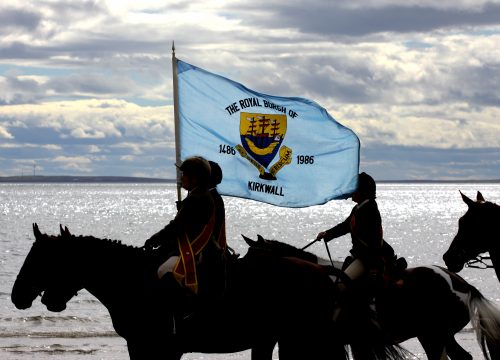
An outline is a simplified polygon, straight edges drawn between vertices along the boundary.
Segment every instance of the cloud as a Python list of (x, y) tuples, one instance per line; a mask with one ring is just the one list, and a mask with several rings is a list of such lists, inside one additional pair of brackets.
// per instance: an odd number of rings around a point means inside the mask
[(396, 180), (400, 179), (419, 180), (439, 179), (444, 180), (458, 180), (498, 179), (500, 172), (500, 148), (479, 148), (471, 150), (453, 149), (441, 149), (413, 146), (404, 147), (398, 146), (381, 146), (377, 145), (362, 148), (362, 165), (361, 170), (370, 173), (378, 180)]
[(40, 24), (42, 20), (42, 16), (38, 12), (28, 9), (24, 9), (11, 7), (7, 7), (2, 9), (0, 13), (0, 23), (3, 25), (0, 29), (0, 34), (9, 36), (13, 32), (19, 31), (20, 32), (31, 32), (36, 31)]
[(13, 139), (12, 133), (11, 135), (4, 127), (0, 126), (0, 138), (9, 139)]
[(81, 172), (92, 172), (91, 165), (92, 161), (88, 158), (84, 157), (72, 157), (62, 156), (58, 156), (52, 160), (54, 162), (60, 164), (63, 169)]
[(0, 108), (0, 117), (3, 117), (3, 127), (7, 129), (11, 126), (22, 123), (24, 127), (43, 127), (53, 129), (60, 133), (62, 137), (72, 137), (76, 139), (94, 134), (100, 134), (92, 137), (102, 137), (117, 138), (125, 136), (138, 137), (145, 139), (157, 139), (173, 135), (172, 107), (168, 106), (162, 107), (143, 107), (121, 100), (108, 99), (104, 100), (93, 99), (91, 100), (84, 100), (49, 102), (27, 106), (20, 105), (4, 106)]
[[(483, 156), (477, 149), (497, 149), (500, 145), (499, 111), (500, 87), (500, 2), (476, 0), (410, 0), (405, 2), (390, 0), (308, 1), (257, 1), (208, 2), (179, 0), (161, 4), (155, 1), (39, 1), (35, 3), (7, 0), (0, 4), (0, 103), (0, 136), (4, 162), (0, 162), (2, 169), (15, 169), (15, 160), (34, 158), (46, 172), (72, 171), (62, 162), (51, 161), (58, 157), (76, 158), (93, 156), (84, 169), (97, 174), (110, 172), (126, 174), (169, 173), (174, 151), (172, 107), (171, 41), (175, 40), (179, 58), (242, 83), (257, 91), (276, 95), (305, 97), (320, 103), (340, 122), (356, 131), (364, 149), (386, 148), (411, 149), (414, 155), (429, 148), (444, 157), (454, 157), (454, 151)], [(476, 171), (471, 162), (444, 161), (431, 167), (421, 163), (407, 161), (413, 168), (400, 172), (402, 177), (436, 173), (436, 169), (451, 176)], [(367, 162), (395, 170), (406, 168), (396, 159), (387, 159), (391, 152), (376, 151), (380, 158), (365, 157)]]
[[(393, 2), (372, 2), (368, 5), (357, 2), (352, 3), (345, 1), (332, 1), (328, 2), (317, 0), (308, 2), (307, 7), (300, 1), (273, 3), (251, 2), (245, 7), (251, 15), (244, 20), (258, 27), (274, 29), (279, 28), (290, 28), (302, 33), (317, 34), (325, 36), (363, 36), (385, 32), (398, 33), (427, 32), (451, 28), (472, 27), (490, 25), (498, 25), (500, 21), (500, 3), (486, 2), (479, 6), (473, 5), (459, 7), (451, 6), (450, 2), (444, 4), (420, 3), (408, 2), (404, 4)], [(256, 11), (263, 8), (265, 11)]]
[[(121, 100), (108, 99), (104, 100), (87, 100), (52, 102), (38, 104), (27, 107), (23, 105), (0, 106), (0, 122), (4, 131), (12, 134), (10, 140), (13, 151), (7, 155), (14, 158), (31, 156), (40, 166), (54, 174), (64, 174), (73, 171), (113, 175), (120, 171), (125, 171), (120, 175), (127, 175), (126, 169), (120, 169), (120, 160), (133, 156), (135, 160), (134, 165), (136, 169), (149, 164), (151, 171), (155, 169), (157, 160), (167, 156), (173, 157), (173, 131), (172, 108), (168, 106), (162, 107), (143, 107)], [(34, 155), (31, 150), (35, 145), (40, 150)], [(15, 165), (6, 165), (6, 169)]]

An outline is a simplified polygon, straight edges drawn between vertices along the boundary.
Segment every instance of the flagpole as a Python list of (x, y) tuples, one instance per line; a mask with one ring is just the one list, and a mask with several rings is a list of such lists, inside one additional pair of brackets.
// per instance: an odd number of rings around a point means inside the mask
[[(179, 124), (178, 91), (178, 79), (177, 64), (177, 60), (175, 56), (175, 46), (173, 40), (172, 45), (172, 63), (173, 85), (174, 114), (175, 143), (176, 161), (176, 165), (181, 165), (180, 164), (180, 133)], [(176, 172), (177, 194), (177, 200), (181, 202), (181, 177), (179, 168), (176, 166)]]

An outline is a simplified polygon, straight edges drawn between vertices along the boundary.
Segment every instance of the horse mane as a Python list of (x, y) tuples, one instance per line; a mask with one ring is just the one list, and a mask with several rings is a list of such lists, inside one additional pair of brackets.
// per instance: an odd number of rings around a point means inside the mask
[(484, 203), (484, 206), (489, 209), (493, 209), (496, 210), (500, 209), (500, 205), (489, 201), (488, 201)]
[(110, 255), (110, 259), (126, 256), (127, 257), (133, 257), (139, 259), (147, 253), (142, 248), (124, 243), (122, 241), (105, 238), (99, 238), (89, 235), (60, 234), (58, 237), (70, 244), (77, 244), (86, 250), (83, 256), (89, 257), (99, 255), (104, 255), (102, 256)]
[(105, 238), (98, 238), (94, 236), (90, 235), (73, 235), (72, 233), (71, 237), (77, 240), (81, 241), (94, 242), (98, 242), (107, 245), (108, 247), (112, 247), (131, 248), (139, 250), (140, 248), (132, 245), (126, 244), (124, 244), (121, 240), (117, 240)]

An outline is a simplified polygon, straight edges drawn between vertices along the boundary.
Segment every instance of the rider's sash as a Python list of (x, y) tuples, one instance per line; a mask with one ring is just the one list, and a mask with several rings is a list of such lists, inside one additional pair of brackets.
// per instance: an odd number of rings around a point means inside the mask
[(189, 239), (185, 233), (178, 237), (178, 243), (180, 254), (180, 256), (173, 273), (178, 281), (196, 294), (198, 291), (198, 282), (196, 268), (196, 261), (195, 256), (199, 254), (211, 239), (214, 228), (215, 220), (215, 211), (209, 221), (205, 226), (202, 231), (194, 240), (190, 242)]

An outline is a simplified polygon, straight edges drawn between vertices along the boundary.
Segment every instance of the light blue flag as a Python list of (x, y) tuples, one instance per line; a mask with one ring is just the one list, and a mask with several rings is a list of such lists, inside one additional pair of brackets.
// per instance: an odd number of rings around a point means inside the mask
[(223, 171), (223, 181), (217, 188), (222, 195), (240, 197), (285, 207), (303, 207), (321, 204), (333, 199), (347, 198), (356, 189), (359, 166), (359, 140), (354, 132), (339, 123), (328, 114), (326, 110), (314, 102), (303, 98), (274, 96), (255, 92), (238, 83), (176, 59), (177, 65), (180, 156), (182, 160), (190, 156), (199, 155), (218, 163)]

